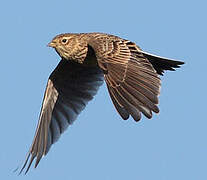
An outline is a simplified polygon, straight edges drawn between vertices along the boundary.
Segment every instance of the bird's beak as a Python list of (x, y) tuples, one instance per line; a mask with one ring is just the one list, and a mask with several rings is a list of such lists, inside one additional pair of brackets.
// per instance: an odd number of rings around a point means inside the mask
[(47, 46), (50, 47), (55, 48), (56, 47), (56, 43), (53, 41), (50, 42), (50, 44), (49, 42)]

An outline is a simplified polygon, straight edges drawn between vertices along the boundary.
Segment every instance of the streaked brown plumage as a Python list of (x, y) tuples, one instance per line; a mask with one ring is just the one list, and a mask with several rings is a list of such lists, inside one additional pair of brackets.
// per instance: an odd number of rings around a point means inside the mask
[(152, 118), (152, 112), (159, 113), (158, 102), (158, 96), (160, 92), (161, 81), (159, 75), (163, 74), (164, 70), (173, 70), (185, 63), (178, 61), (170, 60), (144, 52), (133, 42), (112, 35), (100, 33), (85, 33), (77, 34), (62, 34), (55, 37), (48, 45), (54, 48), (62, 59), (50, 76), (47, 85), (43, 102), (38, 125), (35, 136), (24, 165), (20, 174), (30, 160), (25, 173), (28, 171), (34, 159), (36, 158), (35, 168), (44, 154), (45, 156), (53, 143), (58, 140), (63, 131), (71, 124), (85, 107), (87, 103), (91, 100), (105, 79), (110, 96), (117, 111), (125, 121), (131, 115), (135, 121), (139, 121), (142, 113), (148, 118)]

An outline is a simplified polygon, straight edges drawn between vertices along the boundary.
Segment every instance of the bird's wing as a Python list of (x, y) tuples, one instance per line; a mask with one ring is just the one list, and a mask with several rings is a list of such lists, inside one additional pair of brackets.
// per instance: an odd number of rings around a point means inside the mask
[(86, 105), (93, 97), (97, 92), (98, 88), (102, 85), (103, 81), (103, 74), (99, 67), (84, 67), (76, 63), (70, 62), (62, 59), (56, 68), (49, 77), (40, 114), (39, 121), (34, 139), (25, 162), (21, 171), (27, 166), (26, 173), (29, 169), (34, 159), (36, 158), (35, 168), (37, 166), (43, 155), (46, 155), (50, 148), (52, 144), (56, 142), (60, 136), (69, 125), (71, 125)]
[(140, 49), (135, 43), (115, 37), (105, 39), (102, 37), (97, 36), (88, 43), (94, 50), (96, 54), (98, 61), (99, 66), (103, 69), (105, 81), (106, 81), (109, 93), (115, 107), (118, 112), (123, 119), (128, 119), (130, 114), (135, 121), (139, 121), (141, 117), (141, 112), (148, 118), (152, 118), (152, 111), (158, 114), (159, 110), (157, 106), (158, 102), (158, 97), (160, 90), (161, 82), (159, 76), (156, 72), (152, 65), (148, 60), (143, 54)]

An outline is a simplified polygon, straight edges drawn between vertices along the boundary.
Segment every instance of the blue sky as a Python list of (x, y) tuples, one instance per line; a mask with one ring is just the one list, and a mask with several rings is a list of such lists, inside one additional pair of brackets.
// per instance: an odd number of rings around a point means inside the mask
[[(207, 141), (206, 94), (207, 90), (206, 75), (207, 62), (206, 58), (207, 26), (206, 21), (207, 13), (206, 9), (207, 3), (203, 0), (192, 1), (182, 0), (167, 1), (161, 0), (151, 1), (147, 0), (143, 1), (97, 1), (93, 0), (83, 1), (66, 1), (61, 0), (41, 1), (28, 1), (24, 0), (14, 1), (9, 0), (0, 2), (0, 39), (1, 59), (0, 63), (1, 95), (1, 120), (0, 135), (1, 139), (0, 160), (0, 179), (10, 179), (14, 180), (23, 179), (31, 180), (42, 179), (66, 179), (76, 180), (87, 179), (112, 180), (116, 179), (164, 180), (186, 179), (191, 180), (207, 180)], [(60, 59), (53, 49), (46, 47), (47, 43), (56, 35), (64, 32), (105, 32), (117, 35), (135, 42), (144, 50), (158, 55), (185, 61), (187, 63), (175, 72), (167, 72), (162, 78), (162, 86), (160, 98), (160, 113), (153, 116), (152, 120), (147, 120), (144, 116), (139, 123), (134, 122), (131, 117), (128, 121), (121, 120), (111, 102), (104, 83), (97, 95), (82, 113), (74, 124), (69, 128), (52, 148), (48, 155), (41, 161), (37, 169), (32, 168), (26, 176), (11, 172), (22, 163), (32, 141), (37, 123), (43, 95), (48, 77)]]

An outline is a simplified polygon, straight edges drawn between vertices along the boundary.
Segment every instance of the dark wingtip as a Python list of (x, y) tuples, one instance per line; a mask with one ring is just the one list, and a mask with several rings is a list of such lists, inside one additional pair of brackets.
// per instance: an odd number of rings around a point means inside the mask
[(182, 61), (174, 61), (174, 66), (172, 67), (176, 68), (180, 68), (181, 66), (182, 65), (186, 63)]
[(38, 165), (41, 159), (41, 157), (37, 157), (36, 160), (34, 168), (35, 166), (35, 169)]
[(182, 61), (178, 61), (179, 63), (179, 65), (182, 65), (186, 63)]
[(128, 120), (129, 118), (129, 114), (125, 115), (127, 116), (121, 116), (123, 120)]
[(158, 56), (145, 52), (142, 51), (142, 52), (144, 55), (150, 62), (159, 75), (163, 75), (163, 74), (165, 70), (175, 71), (174, 67), (175, 68), (180, 68), (181, 65), (185, 64), (185, 62), (176, 60), (170, 59), (164, 57)]
[[(27, 155), (27, 156), (25, 161), (21, 169), (18, 174), (18, 175), (22, 174), (23, 170), (24, 172), (25, 167), (26, 169), (27, 170), (23, 173), (26, 175), (28, 172), (35, 157), (36, 156), (30, 153)], [(19, 167), (15, 169), (15, 173), (19, 168)], [(29, 162), (28, 166), (27, 165), (28, 161), (29, 161)], [(28, 167), (26, 168), (26, 167), (26, 166)]]
[[(22, 173), (25, 168), (30, 156), (30, 152), (27, 156), (25, 161), (19, 173), (17, 174), (20, 175)], [(17, 170), (19, 169), (18, 167)]]
[(26, 175), (30, 168), (33, 161), (35, 157), (32, 153), (32, 155), (30, 159), (29, 164), (25, 172), (25, 176)]
[(165, 71), (167, 70), (172, 71), (176, 71), (176, 68), (180, 68), (181, 66), (181, 65), (185, 64), (185, 63), (181, 61), (165, 60), (159, 60), (161, 61), (157, 60), (159, 61), (153, 61), (152, 64), (155, 69), (156, 70), (158, 74), (163, 76)]
[(185, 62), (179, 61), (175, 61), (173, 65), (169, 68), (169, 70), (174, 71), (175, 71), (177, 70), (173, 68), (180, 68), (181, 66), (181, 65), (185, 64)]
[(135, 122), (139, 122), (141, 120), (141, 116), (140, 118), (134, 119)]

